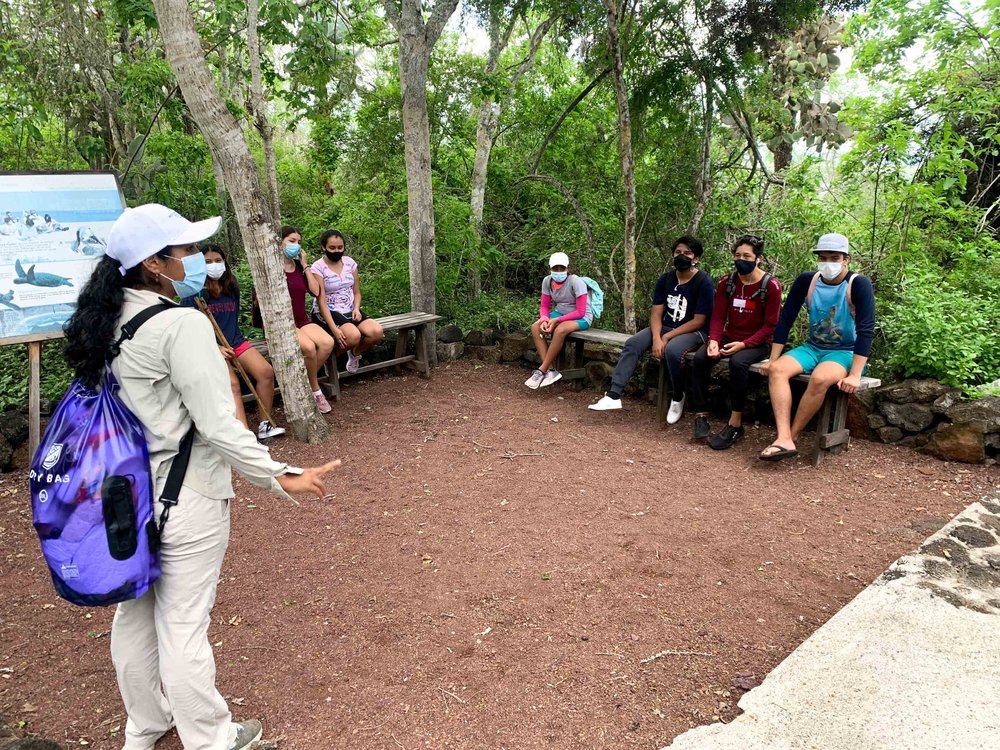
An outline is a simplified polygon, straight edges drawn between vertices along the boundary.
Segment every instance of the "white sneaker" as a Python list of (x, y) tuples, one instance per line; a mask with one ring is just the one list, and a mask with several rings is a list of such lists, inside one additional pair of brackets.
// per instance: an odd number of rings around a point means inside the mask
[(536, 368), (532, 374), (524, 383), (524, 385), (531, 389), (536, 390), (539, 388), (545, 376), (546, 375)]
[(361, 357), (356, 355), (352, 351), (348, 350), (348, 358), (346, 366), (347, 372), (354, 373), (358, 371), (361, 359)]
[(588, 409), (597, 411), (614, 410), (622, 409), (622, 404), (621, 399), (616, 399), (609, 397), (606, 392), (599, 401), (593, 404), (588, 405)]
[(285, 429), (280, 427), (273, 426), (269, 421), (265, 420), (260, 423), (258, 430), (258, 438), (262, 440), (279, 436), (285, 434)]
[(679, 421), (683, 413), (685, 400), (685, 396), (684, 396), (678, 401), (671, 400), (666, 419), (667, 424), (674, 424)]
[(562, 376), (558, 370), (553, 368), (546, 372), (544, 377), (539, 387), (546, 387), (558, 381)]

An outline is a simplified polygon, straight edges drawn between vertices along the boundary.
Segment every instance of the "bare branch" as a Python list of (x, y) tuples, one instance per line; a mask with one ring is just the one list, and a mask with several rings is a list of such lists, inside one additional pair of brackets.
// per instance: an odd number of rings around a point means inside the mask
[(566, 118), (612, 70), (610, 66), (600, 72), (570, 103), (549, 130), (538, 149), (529, 166), (529, 172), (533, 174), (537, 172), (537, 169), (545, 150)]

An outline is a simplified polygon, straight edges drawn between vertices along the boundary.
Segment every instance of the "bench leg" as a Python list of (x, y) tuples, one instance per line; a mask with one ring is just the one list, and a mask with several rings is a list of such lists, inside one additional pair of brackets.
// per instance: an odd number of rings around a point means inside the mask
[[(397, 331), (397, 336), (395, 350), (395, 358), (399, 359), (405, 356), (408, 333), (408, 329), (401, 329)], [(402, 374), (402, 365), (398, 365), (393, 368), (396, 375), (398, 376)]]
[(430, 355), (429, 345), (428, 326), (424, 325), (415, 329), (415, 343), (417, 360), (416, 364), (422, 375), (426, 378), (430, 378), (431, 374), (430, 365), (431, 360)]
[(659, 366), (658, 386), (656, 406), (656, 414), (658, 423), (664, 423), (666, 419), (667, 407), (667, 399), (666, 388), (667, 376), (665, 363), (661, 358)]
[(340, 389), (338, 365), (336, 354), (332, 353), (327, 362), (327, 385), (328, 397), (338, 401), (340, 397)]
[(815, 443), (813, 455), (813, 466), (819, 466), (824, 458), (827, 451), (825, 443), (826, 436), (830, 433), (831, 420), (835, 402), (837, 398), (838, 389), (832, 387), (827, 392), (818, 417), (815, 439)]
[[(584, 348), (585, 342), (581, 340), (572, 340), (573, 348), (572, 367), (575, 369), (582, 369), (584, 366)], [(583, 390), (585, 383), (585, 377), (573, 382), (572, 389), (578, 391)], [(571, 342), (567, 341), (567, 344)]]

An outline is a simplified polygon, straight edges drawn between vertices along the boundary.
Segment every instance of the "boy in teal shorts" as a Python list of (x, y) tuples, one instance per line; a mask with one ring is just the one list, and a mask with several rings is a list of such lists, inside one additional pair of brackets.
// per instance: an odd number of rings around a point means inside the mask
[[(872, 283), (867, 277), (848, 270), (850, 256), (848, 239), (842, 234), (832, 233), (821, 236), (815, 250), (818, 270), (802, 273), (793, 284), (782, 309), (774, 335), (770, 358), (764, 365), (778, 434), (775, 440), (758, 456), (761, 460), (778, 461), (798, 454), (795, 441), (822, 404), (829, 388), (836, 386), (846, 393), (856, 393), (870, 354), (875, 326), (875, 303)], [(780, 356), (791, 328), (804, 303), (809, 310), (809, 336), (805, 343)], [(809, 383), (792, 422), (790, 380), (800, 374), (810, 375)]]

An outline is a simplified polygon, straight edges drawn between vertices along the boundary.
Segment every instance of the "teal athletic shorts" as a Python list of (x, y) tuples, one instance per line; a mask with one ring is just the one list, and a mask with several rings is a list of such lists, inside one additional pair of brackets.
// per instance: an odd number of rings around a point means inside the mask
[(810, 375), (821, 362), (834, 362), (840, 365), (849, 373), (852, 367), (854, 354), (852, 350), (830, 350), (822, 349), (807, 341), (807, 342), (787, 352), (787, 355), (796, 360), (803, 367), (803, 374)]
[[(584, 319), (576, 319), (575, 321), (578, 325), (580, 331), (585, 331), (590, 328), (590, 324)], [(562, 315), (557, 312), (550, 312), (550, 320), (558, 318)]]

